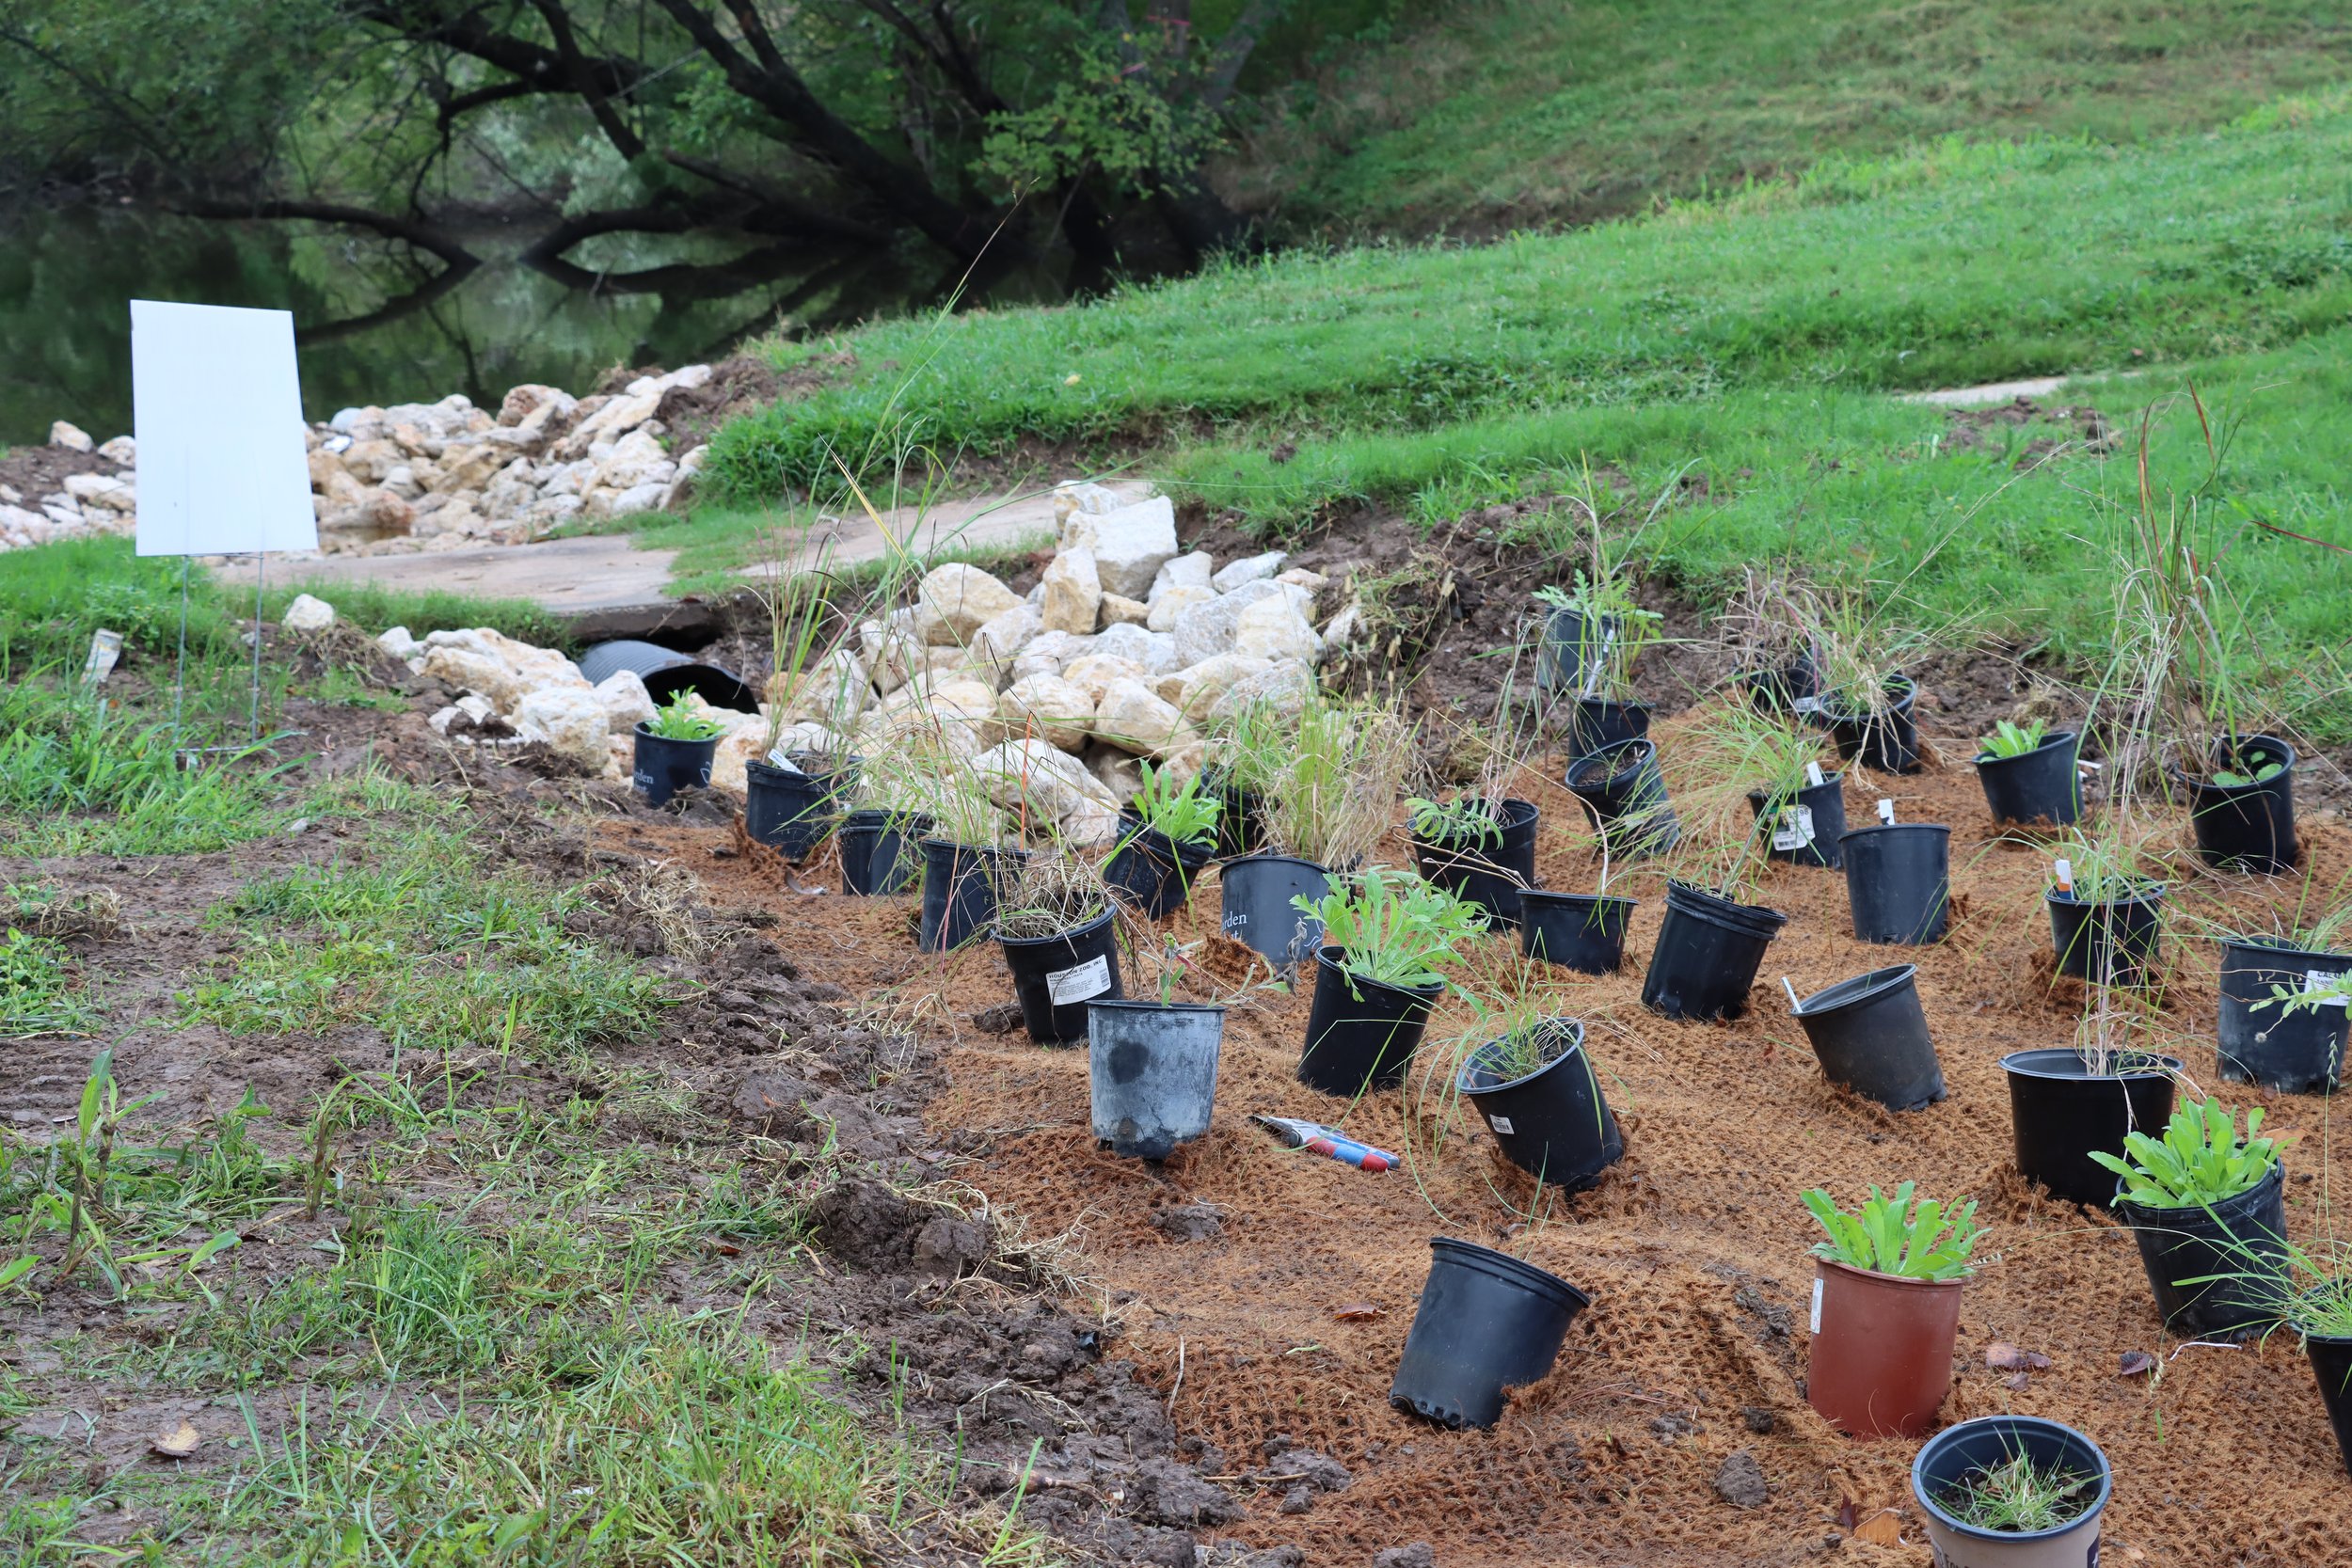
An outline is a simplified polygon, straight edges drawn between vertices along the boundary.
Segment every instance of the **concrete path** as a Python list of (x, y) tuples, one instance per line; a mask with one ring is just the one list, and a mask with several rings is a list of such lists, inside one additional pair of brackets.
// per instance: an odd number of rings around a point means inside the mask
[(2006, 404), (2021, 397), (2038, 400), (2052, 395), (2068, 383), (2069, 376), (2054, 376), (1902, 394), (1901, 400), (1951, 407), (1969, 407)]
[[(822, 552), (837, 566), (882, 561), (899, 551), (924, 555), (951, 550), (1049, 542), (1056, 529), (1052, 492), (1048, 489), (941, 502), (927, 511), (906, 506), (880, 513), (880, 522), (864, 513), (822, 519), (806, 536), (799, 563), (812, 566)], [(1130, 501), (1144, 499), (1153, 488), (1146, 481), (1114, 481), (1104, 485)], [(762, 575), (763, 568), (754, 567), (751, 575)]]

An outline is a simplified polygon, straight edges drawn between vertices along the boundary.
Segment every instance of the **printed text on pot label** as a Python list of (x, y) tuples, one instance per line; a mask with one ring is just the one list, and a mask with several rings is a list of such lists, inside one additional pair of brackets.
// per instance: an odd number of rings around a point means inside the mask
[(1046, 978), (1053, 1006), (1065, 1006), (1101, 995), (1110, 989), (1109, 960), (1106, 956), (1100, 955), (1067, 970), (1051, 973)]
[(2316, 1005), (2325, 1006), (2345, 1006), (2348, 999), (2341, 992), (2345, 976), (2342, 974), (2308, 970), (2304, 974), (2303, 994), (2307, 996), (2318, 995), (2324, 998)]
[(1801, 804), (1784, 808), (1778, 827), (1772, 835), (1772, 847), (1775, 850), (1791, 851), (1810, 846), (1816, 839), (1814, 818), (1809, 807)]
[(1493, 1131), (1498, 1134), (1507, 1135), (1513, 1133), (1515, 1130), (1512, 1120), (1506, 1117), (1490, 1115), (1487, 1118)]
[(1823, 1281), (1818, 1277), (1813, 1281), (1809, 1319), (1809, 1332), (1818, 1335), (1820, 1331), (1823, 1291)]

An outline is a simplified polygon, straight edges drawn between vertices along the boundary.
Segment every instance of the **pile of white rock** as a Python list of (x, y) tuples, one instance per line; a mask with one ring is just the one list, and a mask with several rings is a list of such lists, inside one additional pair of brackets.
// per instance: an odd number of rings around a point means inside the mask
[[(1164, 497), (1133, 503), (1096, 484), (1070, 483), (1057, 490), (1058, 547), (1037, 586), (1025, 596), (972, 564), (943, 564), (924, 578), (912, 605), (860, 624), (853, 640), (796, 678), (772, 679), (759, 713), (705, 708), (723, 727), (712, 784), (741, 791), (748, 762), (774, 749), (787, 756), (848, 751), (885, 758), (915, 742), (966, 762), (1000, 808), (1056, 828), (1071, 843), (1100, 844), (1116, 831), (1118, 809), (1136, 793), (1144, 758), (1183, 778), (1200, 768), (1206, 731), (1251, 704), (1294, 716), (1313, 692), (1317, 662), (1354, 633), (1359, 611), (1352, 605), (1324, 616), (1325, 577), (1287, 565), (1279, 550), (1220, 562), (1201, 551), (1179, 552), (1172, 504)], [(570, 659), (485, 628), (435, 632), (420, 641), (395, 627), (377, 641), (413, 669), (466, 694), (432, 717), (435, 729), (459, 739), (494, 736), (537, 741), (586, 769), (619, 779), (629, 775), (633, 726), (654, 711), (643, 681), (626, 671), (592, 687)]]
[[(456, 393), (436, 403), (347, 408), (305, 432), (322, 553), (380, 555), (531, 542), (569, 519), (612, 517), (676, 508), (702, 467), (705, 447), (674, 453), (664, 442), (669, 431), (656, 416), (665, 392), (705, 387), (715, 373), (709, 365), (694, 365), (660, 376), (640, 377), (616, 393), (580, 397), (536, 383), (512, 388), (494, 415)], [(125, 472), (72, 474), (56, 494), (32, 499), (0, 489), (0, 546), (14, 547), (87, 532), (130, 532), (135, 522), (135, 444), (126, 436), (95, 446), (87, 433), (61, 420), (52, 427), (50, 444), (106, 457)]]

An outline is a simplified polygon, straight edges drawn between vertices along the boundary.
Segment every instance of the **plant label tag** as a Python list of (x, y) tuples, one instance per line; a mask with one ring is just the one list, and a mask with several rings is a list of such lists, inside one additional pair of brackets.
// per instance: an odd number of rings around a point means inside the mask
[[(2338, 991), (2342, 986), (2345, 977), (2343, 974), (2308, 970), (2304, 974), (2303, 994), (2308, 995)], [(2319, 1006), (2347, 1006), (2347, 997), (2343, 994), (2327, 995)]]
[(1818, 761), (1805, 764), (1805, 772), (1808, 785), (1817, 787), (1825, 784), (1826, 781), (1823, 771)]
[(2073, 881), (2071, 861), (2059, 859), (2054, 862), (2055, 884), (2060, 892), (2071, 895), (2073, 892)]
[(1815, 696), (1795, 697), (1791, 704), (1791, 711), (1798, 715), (1809, 715), (1820, 712), (1822, 708), (1822, 700)]
[(1818, 1275), (1812, 1286), (1809, 1318), (1809, 1333), (1817, 1336), (1820, 1333), (1823, 1295), (1823, 1282)]
[(1049, 974), (1047, 983), (1052, 1003), (1057, 1006), (1081, 1002), (1103, 994), (1111, 989), (1109, 963), (1106, 954), (1098, 956), (1072, 968)]
[(1811, 846), (1815, 841), (1815, 827), (1813, 815), (1809, 807), (1799, 804), (1784, 808), (1780, 824), (1772, 835), (1772, 847), (1775, 850), (1791, 851)]
[(765, 760), (770, 765), (788, 774), (798, 776), (803, 772), (786, 753), (783, 747), (779, 745), (769, 752)]
[(94, 632), (83, 674), (84, 683), (94, 686), (103, 683), (116, 667), (124, 641), (121, 632), (101, 629)]
[(1882, 797), (1876, 803), (1877, 816), (1883, 824), (1893, 825), (1895, 821), (1896, 811), (1893, 800)]
[(1508, 1117), (1490, 1115), (1487, 1118), (1493, 1132), (1501, 1135), (1509, 1135), (1515, 1132), (1514, 1123)]

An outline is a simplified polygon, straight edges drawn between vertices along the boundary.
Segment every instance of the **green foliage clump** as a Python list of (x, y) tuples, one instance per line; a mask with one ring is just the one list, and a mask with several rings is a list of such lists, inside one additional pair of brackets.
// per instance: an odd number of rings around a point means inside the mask
[(2041, 1462), (2020, 1451), (1997, 1463), (1971, 1470), (1944, 1490), (1935, 1500), (1951, 1516), (1976, 1528), (2008, 1533), (2026, 1533), (2050, 1529), (2078, 1516), (2095, 1497), (2100, 1477), (2075, 1470), (2059, 1461)]
[(2092, 1150), (2090, 1158), (2124, 1180), (2116, 1200), (2153, 1209), (2206, 1208), (2260, 1185), (2279, 1162), (2278, 1140), (2258, 1136), (2265, 1114), (2261, 1107), (2249, 1108), (2242, 1139), (2233, 1112), (2209, 1099), (2201, 1103), (2177, 1106), (2160, 1140), (2140, 1130), (2126, 1133), (2124, 1156)]
[(1872, 1186), (1858, 1215), (1841, 1212), (1824, 1189), (1812, 1189), (1802, 1195), (1806, 1207), (1831, 1238), (1814, 1246), (1815, 1255), (1863, 1270), (1907, 1278), (1938, 1281), (1961, 1278), (1970, 1272), (1970, 1255), (1980, 1234), (1975, 1221), (1976, 1204), (1972, 1199), (1948, 1212), (1936, 1200), (1923, 1199), (1914, 1205), (1915, 1182), (1903, 1181), (1890, 1196)]
[(2009, 720), (1999, 721), (1994, 733), (1979, 738), (1979, 756), (2002, 759), (2023, 756), (2038, 749), (2045, 738), (2048, 728), (2045, 721), (2034, 719), (2022, 725)]
[(690, 693), (681, 691), (668, 703), (660, 706), (654, 719), (644, 722), (644, 733), (660, 738), (689, 742), (714, 738), (723, 732), (723, 725), (692, 705)]
[(1375, 866), (1318, 900), (1300, 895), (1292, 900), (1295, 908), (1322, 921), (1327, 942), (1341, 949), (1340, 967), (1348, 977), (1394, 987), (1416, 988), (1440, 983), (1443, 978), (1435, 966), (1459, 958), (1461, 944), (1486, 931), (1485, 918), (1478, 908), (1418, 878)]
[(1212, 844), (1223, 804), (1216, 797), (1203, 793), (1200, 775), (1196, 774), (1179, 784), (1164, 770), (1147, 761), (1141, 764), (1141, 785), (1130, 804), (1142, 828), (1159, 832), (1178, 846)]

